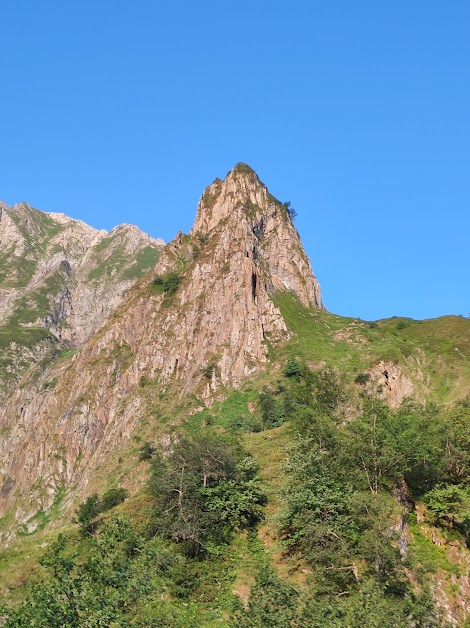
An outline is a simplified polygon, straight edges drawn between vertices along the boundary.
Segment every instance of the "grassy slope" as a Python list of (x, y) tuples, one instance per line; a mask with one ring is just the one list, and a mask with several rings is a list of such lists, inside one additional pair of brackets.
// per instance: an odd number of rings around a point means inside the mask
[(275, 300), (293, 334), (292, 339), (279, 351), (275, 353), (279, 356), (291, 357), (296, 355), (308, 361), (324, 363), (330, 367), (336, 367), (351, 378), (381, 360), (388, 360), (399, 363), (415, 383), (419, 390), (424, 390), (427, 400), (446, 404), (469, 395), (470, 389), (470, 319), (454, 316), (448, 316), (423, 321), (395, 318), (372, 322), (342, 317), (322, 311), (305, 309), (289, 293), (277, 293)]
[[(445, 403), (464, 396), (470, 379), (470, 320), (458, 317), (447, 317), (426, 321), (412, 321), (408, 319), (390, 319), (373, 323), (337, 316), (326, 312), (303, 309), (290, 294), (276, 294), (276, 301), (292, 334), (288, 342), (270, 349), (270, 369), (248, 382), (240, 390), (229, 393), (224, 401), (215, 403), (211, 408), (194, 413), (200, 402), (196, 397), (190, 397), (182, 404), (176, 404), (171, 394), (162, 397), (154, 383), (144, 382), (138, 392), (147, 398), (149, 411), (140, 423), (132, 440), (113, 454), (108, 467), (93, 487), (101, 492), (122, 482), (130, 482), (136, 491), (147, 471), (146, 463), (138, 461), (139, 448), (145, 440), (158, 440), (159, 436), (184, 424), (185, 429), (196, 431), (209, 424), (223, 430), (238, 429), (251, 420), (258, 413), (256, 401), (263, 386), (272, 384), (279, 375), (280, 367), (288, 357), (296, 356), (311, 363), (324, 364), (342, 371), (352, 387), (355, 376), (382, 359), (400, 362), (417, 379), (420, 369), (429, 376), (430, 399)], [(236, 538), (222, 558), (225, 593), (220, 598), (216, 616), (223, 618), (232, 591), (245, 600), (259, 567), (268, 562), (275, 566), (281, 576), (301, 586), (305, 578), (301, 565), (293, 558), (283, 556), (276, 535), (278, 514), (282, 508), (282, 492), (285, 481), (283, 466), (290, 440), (287, 426), (257, 433), (242, 431), (244, 444), (259, 463), (269, 500), (266, 509), (266, 519), (259, 529), (257, 539), (243, 535)], [(17, 561), (19, 549), (32, 547), (33, 538), (37, 546), (48, 542), (48, 533), (42, 529), (20, 541), (20, 545), (0, 553), (0, 569), (3, 585), (12, 590), (14, 598), (20, 599), (24, 594), (22, 574), (29, 569), (37, 569), (38, 552), (26, 551), (27, 560)], [(449, 561), (444, 550), (438, 549), (429, 541), (430, 532), (414, 524), (412, 549), (431, 572), (434, 565), (451, 576), (456, 565)], [(133, 498), (120, 507), (132, 521), (140, 526), (145, 519), (145, 510), (149, 504), (145, 491), (139, 490)]]

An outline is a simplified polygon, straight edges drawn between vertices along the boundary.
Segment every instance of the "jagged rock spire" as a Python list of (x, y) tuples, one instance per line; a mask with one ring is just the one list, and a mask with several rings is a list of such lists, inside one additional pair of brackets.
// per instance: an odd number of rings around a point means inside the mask
[(217, 179), (206, 188), (200, 200), (195, 222), (191, 231), (193, 235), (201, 234), (208, 236), (221, 229), (226, 229), (236, 236), (238, 242), (244, 239), (247, 256), (264, 271), (266, 286), (270, 294), (275, 288), (294, 291), (304, 306), (313, 306), (323, 309), (320, 288), (287, 208), (270, 193), (267, 188), (259, 179), (255, 171), (245, 164), (239, 163), (227, 175), (224, 181)]

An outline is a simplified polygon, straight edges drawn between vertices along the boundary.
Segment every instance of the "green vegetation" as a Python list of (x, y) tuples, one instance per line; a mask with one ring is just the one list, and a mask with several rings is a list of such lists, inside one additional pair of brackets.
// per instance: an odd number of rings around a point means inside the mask
[(51, 316), (54, 306), (54, 298), (64, 289), (68, 277), (66, 268), (62, 263), (56, 270), (56, 271), (47, 277), (38, 288), (25, 294), (16, 301), (14, 312), (8, 321), (8, 326), (17, 326), (21, 324), (33, 323), (37, 321), (42, 322), (47, 316)]
[(229, 588), (235, 577), (230, 559), (231, 551), (230, 544), (236, 529), (253, 528), (262, 516), (262, 508), (265, 500), (254, 462), (235, 439), (208, 431), (203, 437), (183, 437), (173, 444), (170, 456), (159, 453), (154, 458), (150, 483), (151, 504), (148, 521), (133, 525), (120, 513), (98, 521), (107, 497), (115, 506), (121, 494), (107, 492), (101, 500), (97, 494), (89, 497), (78, 509), (80, 526), (84, 533), (80, 542), (72, 542), (63, 534), (53, 543), (40, 562), (47, 574), (44, 581), (34, 586), (26, 602), (14, 609), (4, 607), (0, 609), (7, 628), (33, 625), (67, 627), (100, 625), (167, 626), (190, 626), (209, 625), (222, 619), (222, 607), (228, 609), (237, 604)]
[(102, 239), (94, 248), (92, 252), (91, 261), (94, 267), (88, 274), (88, 280), (92, 281), (100, 279), (107, 276), (110, 277), (116, 275), (123, 279), (133, 280), (138, 278), (155, 267), (160, 255), (160, 250), (154, 246), (148, 245), (137, 252), (135, 256), (127, 252), (126, 245), (123, 234), (118, 231)]
[(216, 369), (216, 362), (214, 361), (210, 361), (202, 370), (202, 374), (206, 379), (211, 380)]
[(164, 294), (164, 301), (166, 305), (170, 304), (179, 287), (181, 280), (180, 274), (175, 271), (169, 271), (162, 275), (157, 275), (154, 279), (152, 283), (155, 290), (160, 294)]
[(57, 342), (56, 338), (45, 329), (41, 327), (5, 327), (0, 329), (0, 379), (5, 387), (19, 380), (21, 376), (34, 362), (43, 351), (49, 349), (51, 353)]
[(146, 272), (154, 268), (156, 265), (160, 256), (160, 252), (159, 249), (149, 245), (140, 250), (137, 254), (134, 260), (122, 274), (122, 278), (132, 280), (137, 279), (143, 275)]
[(80, 525), (80, 529), (83, 535), (90, 535), (95, 533), (99, 524), (98, 516), (103, 513), (108, 511), (124, 501), (127, 497), (128, 493), (126, 489), (121, 487), (109, 489), (104, 494), (101, 499), (97, 492), (89, 496), (77, 509), (77, 521)]
[(297, 212), (291, 205), (291, 201), (287, 201), (281, 204), (286, 213), (291, 219), (292, 221), (296, 218), (297, 214)]
[(263, 427), (267, 429), (277, 427), (283, 423), (285, 419), (285, 412), (283, 406), (276, 397), (269, 389), (266, 388), (260, 392), (259, 400), (259, 404), (261, 412), (262, 422)]
[[(394, 411), (364, 394), (359, 414), (346, 423), (342, 421), (342, 407), (350, 402), (344, 375), (325, 367), (312, 370), (299, 358), (287, 358), (276, 382), (240, 391), (210, 410), (212, 427), (200, 427), (209, 420), (207, 411), (191, 421), (162, 448), (146, 441), (140, 448), (140, 459), (150, 461), (150, 478), (145, 506), (127, 508), (130, 518), (125, 518), (125, 492), (119, 488), (89, 497), (77, 510), (82, 536), (78, 544), (60, 536), (41, 561), (48, 577), (35, 586), (24, 605), (3, 609), (7, 627), (36, 625), (91, 626), (99, 619), (103, 625), (258, 626), (439, 626), (443, 624), (429, 593), (429, 573), (459, 574), (457, 567), (423, 535), (412, 512), (415, 500), (427, 504), (427, 525), (438, 525), (465, 541), (469, 472), (467, 434), (470, 424), (470, 404), (463, 402), (444, 411), (407, 404)], [(259, 417), (261, 431), (248, 433), (234, 420), (236, 415)], [(412, 533), (409, 549), (402, 552), (403, 517)], [(290, 578), (286, 565), (309, 572), (301, 581)], [(237, 597), (247, 592), (246, 605)], [(267, 547), (256, 534), (270, 540)], [(235, 433), (243, 434), (244, 447)]]
[[(274, 357), (287, 359), (291, 357), (309, 361), (321, 360), (331, 368), (335, 368), (353, 379), (382, 360), (398, 363), (411, 378), (417, 389), (426, 395), (427, 400), (441, 404), (456, 401), (467, 394), (470, 377), (470, 344), (466, 341), (470, 334), (470, 320), (462, 317), (450, 316), (417, 322), (410, 319), (389, 319), (375, 323), (339, 316), (318, 310), (303, 308), (293, 293), (279, 292), (274, 295), (274, 302), (280, 309), (289, 329), (293, 335), (291, 340), (282, 347), (276, 347)], [(425, 389), (421, 384), (424, 374), (429, 382)], [(405, 321), (405, 328), (396, 329), (401, 320)]]
[(170, 457), (164, 457), (161, 452), (153, 462), (149, 489), (155, 500), (155, 506), (152, 525), (160, 534), (181, 544), (188, 555), (211, 552), (212, 548), (229, 541), (235, 528), (241, 529), (255, 525), (262, 517), (262, 505), (266, 502), (257, 473), (257, 467), (252, 458), (248, 457), (234, 440), (207, 430), (204, 434), (182, 437), (174, 444)]
[(248, 165), (242, 162), (239, 162), (234, 168), (233, 170), (237, 173), (244, 174), (254, 174), (254, 170)]
[(37, 264), (46, 251), (52, 239), (62, 231), (64, 227), (44, 213), (32, 208), (25, 204), (21, 204), (18, 208), (7, 212), (15, 224), (23, 237), (27, 246), (26, 252), (20, 255), (14, 243), (0, 254), (0, 283), (5, 287), (14, 287), (19, 288), (27, 286), (37, 268)]
[(460, 530), (468, 542), (470, 538), (470, 486), (466, 484), (446, 484), (437, 486), (426, 494), (425, 501), (428, 510), (435, 524)]
[[(95, 491), (77, 510), (77, 526), (48, 546), (36, 574), (38, 582), (17, 608), (2, 608), (6, 626), (246, 626), (443, 626), (428, 587), (437, 571), (446, 588), (462, 571), (447, 550), (434, 545), (427, 530), (436, 530), (463, 549), (468, 544), (470, 523), (470, 402), (420, 406), (407, 402), (394, 411), (370, 395), (371, 370), (382, 358), (400, 365), (419, 387), (421, 360), (430, 366), (429, 401), (452, 401), (461, 395), (469, 372), (468, 321), (452, 317), (424, 322), (396, 319), (372, 323), (302, 308), (291, 293), (274, 296), (292, 334), (288, 341), (270, 348), (271, 369), (236, 391), (220, 390), (227, 397), (200, 412), (201, 400), (195, 395), (182, 403), (171, 398), (174, 387), (162, 392), (152, 375), (142, 375), (137, 393), (152, 407), (143, 417), (128, 449), (117, 452), (119, 474), (107, 469)], [(156, 278), (146, 293), (157, 292), (169, 303), (180, 288), (181, 273), (172, 271)], [(114, 364), (112, 383), (132, 362), (133, 353), (125, 342), (106, 354), (107, 365)], [(104, 487), (128, 480), (131, 487), (143, 468), (150, 468), (148, 487), (126, 500), (126, 491), (118, 486), (103, 493)], [(40, 511), (27, 523), (37, 523), (38, 540), (51, 514)], [(18, 337), (30, 344), (38, 329), (17, 327)], [(210, 381), (218, 361), (210, 356), (201, 374)], [(14, 337), (0, 329), (0, 343), (7, 351)], [(12, 561), (5, 552), (0, 559), (7, 573)], [(69, 357), (74, 350), (65, 350), (59, 357)], [(417, 523), (415, 504), (423, 515)], [(40, 340), (52, 339), (42, 330)]]
[(35, 271), (37, 266), (37, 261), (33, 259), (29, 259), (22, 256), (15, 256), (15, 245), (13, 245), (0, 254), (0, 282), (5, 288), (12, 287), (21, 288), (26, 286), (29, 282)]

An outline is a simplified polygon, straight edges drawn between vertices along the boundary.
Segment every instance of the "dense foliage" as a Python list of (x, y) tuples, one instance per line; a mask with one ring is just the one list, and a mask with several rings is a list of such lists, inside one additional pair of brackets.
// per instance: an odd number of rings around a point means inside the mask
[[(147, 523), (137, 528), (122, 516), (100, 516), (127, 498), (124, 489), (112, 489), (102, 496), (93, 493), (76, 511), (81, 534), (80, 544), (59, 536), (41, 561), (49, 576), (35, 587), (26, 602), (15, 609), (1, 608), (5, 627), (212, 626), (213, 622), (236, 627), (417, 627), (443, 626), (442, 618), (435, 607), (428, 580), (412, 552), (410, 530), (416, 501), (424, 505), (428, 522), (468, 543), (470, 533), (470, 404), (461, 402), (442, 412), (436, 406), (420, 407), (406, 403), (397, 411), (362, 393), (361, 408), (354, 417), (345, 412), (351, 402), (345, 377), (330, 369), (311, 370), (295, 358), (288, 361), (279, 380), (259, 391), (258, 411), (250, 421), (258, 421), (258, 430), (272, 430), (286, 422), (291, 444), (285, 465), (284, 509), (277, 516), (279, 541), (286, 558), (296, 559), (308, 571), (305, 582), (301, 587), (288, 582), (274, 567), (255, 530), (263, 519), (266, 499), (255, 461), (243, 448), (235, 435), (244, 427), (236, 417), (228, 423), (233, 434), (207, 427), (194, 434), (180, 434), (162, 447), (146, 442), (140, 450), (140, 459), (151, 462), (148, 488), (151, 502)], [(231, 590), (237, 576), (233, 557), (235, 539), (248, 539), (245, 551), (249, 551), (255, 568), (245, 606)], [(262, 545), (256, 550), (246, 550), (250, 543)]]
[(152, 523), (154, 530), (168, 538), (182, 544), (188, 554), (193, 555), (207, 551), (221, 543), (227, 542), (235, 528), (241, 529), (255, 525), (263, 516), (262, 507), (266, 500), (257, 474), (257, 467), (253, 459), (247, 456), (236, 442), (215, 432), (207, 432), (191, 437), (182, 437), (174, 444), (170, 455), (166, 456), (162, 452), (154, 459), (150, 484), (150, 491), (155, 500), (155, 505)]
[[(14, 610), (0, 608), (0, 612), (6, 619), (5, 628), (30, 628), (34, 626), (44, 628), (89, 628), (101, 626), (192, 626), (192, 610), (180, 601), (185, 587), (189, 590), (195, 584), (187, 581), (191, 579), (191, 569), (186, 566), (184, 558), (166, 548), (159, 539), (149, 539), (137, 533), (122, 516), (117, 516), (104, 524), (99, 534), (82, 541), (81, 554), (61, 535), (52, 546), (41, 563), (50, 571), (50, 579), (44, 583), (36, 586), (26, 603)], [(164, 600), (171, 592), (175, 596), (171, 604)]]
[(128, 495), (127, 490), (122, 487), (108, 489), (100, 499), (99, 493), (94, 493), (87, 498), (77, 509), (77, 522), (79, 523), (81, 532), (85, 535), (94, 533), (99, 525), (98, 516), (103, 513), (113, 508), (124, 501)]
[(169, 271), (163, 275), (159, 275), (154, 278), (153, 283), (157, 290), (158, 290), (166, 295), (171, 296), (175, 294), (178, 289), (181, 279), (179, 275), (176, 271)]
[[(313, 625), (376, 625), (382, 615), (386, 625), (437, 625), (440, 620), (433, 609), (426, 583), (417, 576), (410, 580), (413, 559), (408, 547), (407, 516), (417, 499), (425, 500), (433, 523), (458, 530), (468, 539), (470, 519), (468, 448), (469, 410), (465, 403), (459, 404), (444, 415), (434, 407), (427, 408), (405, 405), (394, 412), (378, 400), (363, 396), (362, 412), (352, 420), (344, 420), (345, 392), (338, 375), (328, 370), (312, 371), (304, 367), (301, 372), (291, 360), (284, 371), (289, 383), (278, 388), (277, 404), (283, 403), (294, 441), (287, 467), (289, 482), (285, 496), (286, 508), (281, 521), (280, 531), (286, 551), (299, 553), (312, 569), (311, 590), (315, 600), (306, 605)], [(365, 591), (374, 602), (365, 624), (357, 610)], [(357, 623), (344, 623), (354, 607)], [(329, 609), (330, 619), (326, 622), (325, 609)]]

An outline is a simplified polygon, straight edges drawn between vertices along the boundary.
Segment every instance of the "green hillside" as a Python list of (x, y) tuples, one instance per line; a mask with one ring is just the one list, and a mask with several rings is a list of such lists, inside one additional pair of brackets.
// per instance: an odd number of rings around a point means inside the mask
[[(225, 399), (198, 413), (199, 398), (192, 396), (180, 404), (170, 390), (162, 395), (152, 383), (142, 381), (140, 392), (149, 408), (128, 445), (113, 453), (95, 486), (95, 502), (86, 500), (77, 512), (82, 524), (60, 521), (55, 513), (43, 513), (64, 535), (55, 540), (52, 532), (40, 528), (0, 554), (1, 584), (10, 610), (4, 608), (5, 626), (411, 626), (442, 626), (447, 621), (433, 594), (438, 585), (449, 613), (463, 626), (462, 606), (470, 530), (470, 416), (469, 389), (470, 320), (452, 316), (426, 321), (394, 318), (373, 323), (302, 308), (290, 294), (278, 293), (275, 298), (292, 336), (281, 345), (271, 345), (268, 368), (237, 391), (225, 391)], [(414, 388), (398, 409), (391, 409), (369, 384), (378, 363), (398, 365)], [(137, 487), (143, 476), (151, 481), (118, 506), (104, 507), (107, 493), (127, 481)], [(164, 434), (170, 434), (174, 445), (162, 444)]]

